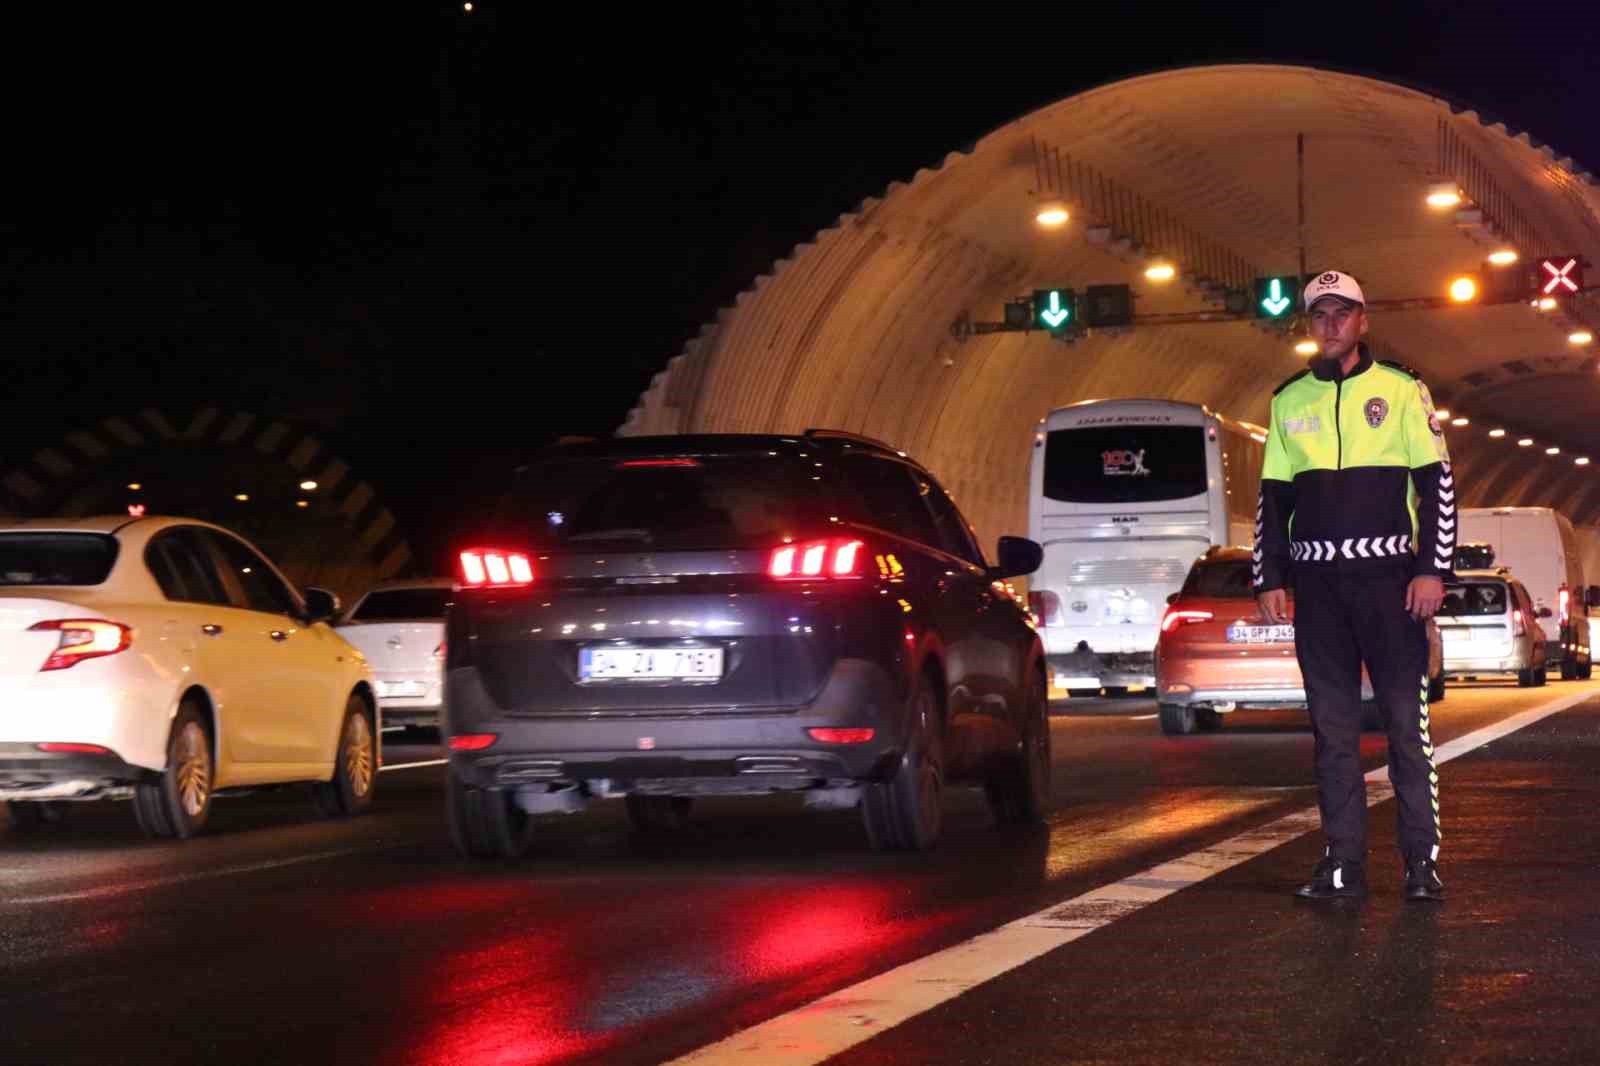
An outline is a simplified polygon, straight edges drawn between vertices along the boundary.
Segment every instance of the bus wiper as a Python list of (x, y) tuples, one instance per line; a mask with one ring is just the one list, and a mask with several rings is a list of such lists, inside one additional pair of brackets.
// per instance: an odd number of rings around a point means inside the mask
[(648, 543), (653, 543), (653, 535), (649, 530), (638, 528), (616, 528), (618, 529), (603, 530), (573, 535), (565, 538), (567, 543), (616, 540), (638, 540)]

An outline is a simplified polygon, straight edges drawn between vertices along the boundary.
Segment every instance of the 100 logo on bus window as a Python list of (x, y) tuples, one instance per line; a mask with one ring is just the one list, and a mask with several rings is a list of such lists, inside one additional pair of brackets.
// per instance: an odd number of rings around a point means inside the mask
[(1129, 449), (1113, 449), (1102, 452), (1103, 470), (1105, 476), (1149, 476), (1150, 472), (1143, 462), (1148, 449), (1140, 449), (1136, 451)]

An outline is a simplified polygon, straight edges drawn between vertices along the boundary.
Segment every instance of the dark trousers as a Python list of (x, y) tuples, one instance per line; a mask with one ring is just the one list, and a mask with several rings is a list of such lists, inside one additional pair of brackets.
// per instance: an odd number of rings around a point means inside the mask
[(1362, 717), (1360, 669), (1365, 662), (1381, 717), (1387, 722), (1389, 775), (1396, 794), (1399, 847), (1405, 859), (1437, 858), (1440, 835), (1438, 779), (1434, 765), (1427, 699), (1428, 646), (1425, 625), (1405, 611), (1406, 590), (1412, 575), (1408, 559), (1376, 568), (1346, 568), (1339, 564), (1295, 566), (1294, 617), (1297, 656), (1303, 675), (1315, 741), (1315, 771), (1323, 829), (1331, 857), (1362, 864), (1366, 851), (1366, 791), (1359, 750)]

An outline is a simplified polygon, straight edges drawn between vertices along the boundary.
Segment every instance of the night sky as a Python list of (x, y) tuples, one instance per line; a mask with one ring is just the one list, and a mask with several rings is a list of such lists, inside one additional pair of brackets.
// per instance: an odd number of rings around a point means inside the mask
[[(6, 166), (0, 332), (10, 373), (0, 457), (8, 466), (78, 425), (151, 406), (182, 410), (208, 400), (317, 422), (425, 541), (522, 452), (559, 434), (610, 434), (665, 360), (772, 262), (883, 188), (1030, 110), (1100, 83), (1164, 67), (1222, 61), (1310, 62), (1404, 81), (1480, 106), (1592, 167), (1600, 165), (1600, 129), (1593, 120), (1600, 24), (1581, 4), (1345, 3), (1187, 5), (1174, 17), (1141, 3), (1029, 5), (806, 2), (776, 5), (573, 6), (476, 0), (469, 15), (460, 3), (135, 5), (120, 15), (65, 5), (6, 19)], [(557, 388), (558, 365), (582, 375)]]

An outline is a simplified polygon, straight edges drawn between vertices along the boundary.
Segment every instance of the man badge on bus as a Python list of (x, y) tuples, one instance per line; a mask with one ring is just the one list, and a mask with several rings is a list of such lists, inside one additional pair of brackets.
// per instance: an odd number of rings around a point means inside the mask
[(1429, 720), (1427, 621), (1439, 608), (1455, 548), (1457, 487), (1429, 389), (1409, 367), (1374, 359), (1362, 339), (1369, 327), (1362, 287), (1346, 272), (1330, 271), (1315, 276), (1304, 289), (1304, 304), (1321, 354), (1274, 391), (1263, 465), (1253, 556), (1253, 581), (1261, 611), (1270, 624), (1288, 623), (1288, 590), (1293, 587), (1295, 639), (1315, 742), (1314, 766), (1326, 850), (1297, 897), (1316, 900), (1366, 895), (1366, 789), (1358, 751), (1362, 725), (1361, 668), (1364, 661), (1388, 732), (1388, 770), (1396, 795), (1404, 896), (1411, 900), (1442, 900), (1440, 799)]

